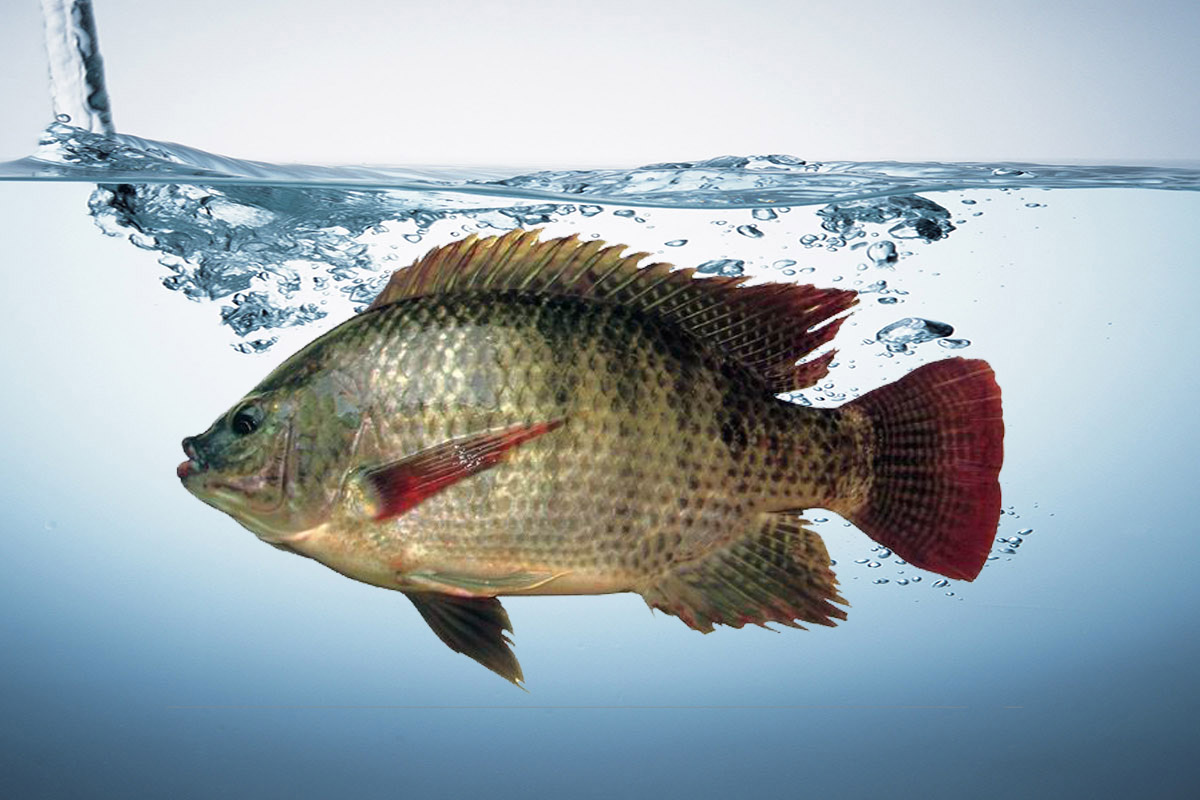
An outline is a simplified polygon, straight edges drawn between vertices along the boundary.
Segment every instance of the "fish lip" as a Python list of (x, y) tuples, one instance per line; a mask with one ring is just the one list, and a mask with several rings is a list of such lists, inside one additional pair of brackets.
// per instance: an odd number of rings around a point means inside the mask
[(183, 439), (182, 444), (182, 448), (187, 456), (187, 460), (179, 464), (176, 471), (177, 477), (181, 480), (186, 480), (189, 476), (194, 475), (204, 470), (204, 465), (195, 446), (195, 441), (197, 437), (189, 436)]

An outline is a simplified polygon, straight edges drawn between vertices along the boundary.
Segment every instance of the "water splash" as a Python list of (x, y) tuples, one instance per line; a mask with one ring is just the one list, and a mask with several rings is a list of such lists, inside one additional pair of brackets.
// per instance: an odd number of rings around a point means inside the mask
[[(115, 132), (91, 4), (86, 0), (43, 0), (56, 120), (45, 131), (33, 156), (0, 165), (0, 180), (78, 181), (99, 184), (88, 205), (100, 229), (160, 254), (159, 260), (169, 271), (162, 284), (195, 300), (219, 301), (221, 321), (246, 340), (235, 346), (241, 352), (262, 352), (277, 340), (263, 332), (320, 320), (330, 299), (342, 298), (360, 309), (375, 296), (405, 246), (422, 243), (433, 225), (446, 221), (461, 222), (460, 230), (496, 231), (555, 223), (573, 215), (590, 219), (606, 210), (637, 223), (647, 223), (646, 209), (751, 209), (752, 222), (725, 227), (746, 247), (763, 238), (780, 216), (797, 206), (815, 206), (824, 232), (800, 237), (804, 248), (831, 250), (866, 245), (871, 226), (884, 226), (891, 239), (939, 242), (956, 230), (947, 209), (919, 193), (960, 189), (1132, 187), (1200, 191), (1200, 169), (1108, 166), (1058, 166), (1004, 163), (815, 162), (784, 154), (729, 156), (618, 169), (521, 171), (509, 169), (282, 165), (237, 159)], [(890, 239), (867, 246), (866, 258), (877, 267), (892, 268), (902, 255)], [(749, 271), (746, 259), (722, 258), (702, 263), (699, 272), (735, 277)], [(775, 266), (787, 278), (813, 269), (776, 257)], [(895, 304), (902, 291), (878, 281), (878, 303)], [(888, 340), (889, 352), (909, 352), (919, 338)], [(945, 338), (950, 331), (938, 334), (944, 347), (963, 347), (968, 341)], [(687, 240), (669, 239), (665, 246), (681, 247)]]

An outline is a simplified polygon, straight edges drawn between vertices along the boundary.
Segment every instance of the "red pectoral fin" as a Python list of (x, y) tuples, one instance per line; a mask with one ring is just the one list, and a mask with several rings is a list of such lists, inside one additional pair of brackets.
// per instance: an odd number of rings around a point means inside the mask
[(499, 464), (513, 448), (562, 426), (564, 419), (549, 422), (526, 424), (471, 435), (439, 444), (392, 463), (364, 471), (363, 478), (375, 494), (377, 501), (375, 519), (379, 521), (398, 516), (413, 508), (427, 498), (462, 480)]

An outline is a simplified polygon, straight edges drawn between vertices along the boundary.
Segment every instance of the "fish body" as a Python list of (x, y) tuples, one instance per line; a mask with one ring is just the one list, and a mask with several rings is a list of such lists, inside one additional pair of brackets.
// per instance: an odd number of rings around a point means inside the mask
[(497, 595), (633, 592), (698, 629), (763, 622), (832, 624), (845, 616), (824, 544), (796, 515), (807, 508), (838, 511), (911, 562), (956, 577), (972, 578), (983, 564), (999, 514), (1000, 419), (998, 390), (985, 363), (960, 359), (937, 362), (839, 409), (816, 409), (779, 401), (774, 394), (810, 385), (824, 375), (833, 353), (796, 363), (832, 338), (855, 293), (788, 284), (740, 288), (741, 279), (693, 279), (691, 271), (649, 266), (600, 242), (538, 241), (535, 233), (520, 232), (454, 243), (397, 272), (371, 308), (311, 343), (273, 372), (206, 432), (184, 441), (189, 460), (178, 471), (188, 489), (276, 546), (314, 559), (351, 578), (407, 593), (443, 641), (515, 682), (522, 677), (503, 632), (511, 629)]

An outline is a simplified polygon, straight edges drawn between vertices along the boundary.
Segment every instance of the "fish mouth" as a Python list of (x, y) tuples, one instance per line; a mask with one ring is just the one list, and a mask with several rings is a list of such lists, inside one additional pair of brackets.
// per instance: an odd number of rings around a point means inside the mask
[(190, 436), (183, 439), (182, 443), (182, 447), (188, 459), (178, 465), (176, 472), (178, 478), (182, 481), (190, 476), (202, 471), (203, 467), (199, 460), (199, 456), (195, 447), (195, 437)]

